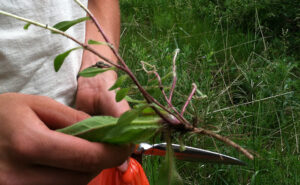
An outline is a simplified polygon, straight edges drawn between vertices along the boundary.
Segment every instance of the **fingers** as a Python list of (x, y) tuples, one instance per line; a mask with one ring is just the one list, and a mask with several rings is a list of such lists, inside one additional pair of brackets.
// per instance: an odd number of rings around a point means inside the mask
[(30, 157), (33, 162), (39, 164), (51, 166), (59, 168), (67, 169), (85, 172), (89, 172), (98, 171), (103, 169), (117, 166), (123, 163), (132, 152), (132, 148), (129, 146), (116, 146), (107, 144), (95, 143), (76, 137), (53, 131), (50, 130), (39, 137), (39, 141), (38, 146), (36, 143), (35, 149), (31, 152), (27, 152), (31, 155)]
[(85, 119), (89, 117), (89, 115), (81, 111), (76, 110), (64, 105), (57, 102), (49, 98), (41, 96), (34, 96), (34, 98), (29, 103), (32, 109), (38, 116), (49, 128), (53, 129), (57, 129), (65, 127)]
[[(24, 142), (25, 138), (18, 139), (14, 142), (17, 146), (18, 153), (32, 161), (36, 164), (46, 165), (61, 168), (85, 172), (91, 172), (117, 166), (123, 163), (131, 153), (131, 147), (127, 146), (116, 146), (90, 142), (86, 140), (47, 129), (38, 129), (36, 128), (32, 129), (28, 128), (29, 130), (27, 135), (23, 134), (24, 137), (30, 138), (31, 142), (27, 143), (28, 141)], [(67, 126), (90, 116), (86, 114), (63, 105), (49, 98), (40, 96), (31, 96), (35, 98), (28, 103), (29, 105), (36, 115), (32, 115), (23, 119), (23, 121), (34, 123), (31, 121), (35, 120), (35, 125), (43, 125), (44, 123), (51, 128), (59, 128)], [(34, 116), (39, 116), (35, 118)]]
[[(0, 124), (1, 137), (0, 144), (0, 184), (3, 185), (50, 184), (70, 184), (74, 185), (87, 184), (91, 177), (95, 172), (99, 172), (103, 169), (120, 165), (128, 157), (131, 152), (130, 147), (126, 146), (122, 147), (90, 142), (79, 138), (54, 131), (47, 128), (45, 124), (51, 128), (60, 128), (86, 118), (88, 115), (65, 106), (45, 97), (28, 95), (14, 94), (0, 95), (1, 102), (4, 106), (0, 107)], [(34, 165), (44, 166), (39, 168)]]

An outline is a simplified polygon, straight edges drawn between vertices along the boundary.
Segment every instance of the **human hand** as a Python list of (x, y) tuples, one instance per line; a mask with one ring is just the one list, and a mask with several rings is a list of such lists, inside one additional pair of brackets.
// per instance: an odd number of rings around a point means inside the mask
[(78, 87), (76, 99), (76, 108), (85, 112), (92, 115), (108, 115), (116, 117), (119, 117), (121, 114), (130, 109), (128, 103), (124, 100), (120, 102), (116, 102), (115, 97), (115, 91), (110, 91), (108, 90), (114, 83), (116, 79), (116, 73), (112, 71), (108, 71), (93, 78), (84, 78), (80, 77), (78, 80)]
[[(78, 80), (78, 89), (76, 103), (78, 109), (93, 115), (108, 115), (118, 117), (130, 108), (126, 101), (122, 101), (118, 103), (115, 100), (115, 91), (107, 91), (114, 83), (117, 77), (116, 73), (113, 71), (108, 71), (92, 78), (84, 78), (80, 77)], [(115, 49), (118, 50), (120, 37), (120, 19), (119, 0), (113, 0), (109, 1), (105, 0), (88, 0), (88, 7), (96, 19), (101, 22), (101, 28), (106, 34), (106, 36)], [(107, 42), (101, 34), (99, 34), (99, 31), (92, 21), (86, 21), (86, 34), (85, 41), (87, 44), (90, 39), (102, 42)], [(103, 56), (104, 56), (112, 62), (117, 64), (118, 60), (115, 55), (107, 45), (88, 45), (92, 48)], [(84, 50), (83, 52), (81, 70), (89, 67), (99, 61), (99, 57), (88, 51)]]
[[(108, 76), (110, 75), (114, 75), (114, 73), (109, 74), (107, 71), (105, 75), (99, 75), (93, 78), (79, 78), (78, 83), (78, 87), (76, 99), (76, 107), (80, 110), (82, 110), (91, 114), (96, 114), (109, 115), (113, 116), (118, 117), (124, 112), (130, 109), (129, 105), (126, 101), (122, 101), (118, 104), (115, 100), (115, 93), (112, 91), (107, 91), (114, 83), (115, 76)], [(127, 160), (117, 168), (122, 172), (124, 172), (128, 169), (128, 164)], [(94, 184), (98, 184), (99, 178), (102, 183), (101, 179), (103, 176), (101, 172), (95, 179), (88, 184), (90, 185)]]
[(78, 185), (85, 184), (89, 181), (103, 169), (119, 165), (127, 158), (131, 151), (129, 147), (117, 147), (110, 145), (90, 142), (76, 137), (53, 131), (52, 129), (56, 129), (64, 127), (89, 117), (87, 114), (63, 105), (49, 98), (40, 96), (18, 94), (14, 93), (0, 94), (0, 185), (7, 185), (11, 184), (16, 185), (31, 185), (35, 184), (44, 185), (62, 185), (67, 184)]
[[(113, 71), (108, 71), (92, 78), (84, 78), (80, 77), (78, 80), (78, 84), (76, 100), (76, 108), (92, 115), (108, 115), (118, 117), (130, 108), (128, 104), (125, 100), (118, 103), (115, 100), (115, 91), (107, 91), (114, 83), (117, 77), (116, 73)], [(120, 37), (120, 18), (119, 1), (91, 0), (88, 3), (88, 8), (94, 15), (97, 20), (101, 20), (101, 26), (110, 42), (115, 47), (113, 48), (118, 49)], [(107, 42), (100, 33), (92, 21), (86, 21), (86, 35), (85, 42), (87, 43), (89, 39), (95, 40), (103, 42)], [(111, 48), (104, 45), (89, 45), (94, 49), (113, 62), (117, 63), (118, 60), (111, 50)], [(82, 70), (95, 64), (100, 59), (95, 55), (85, 50), (83, 52), (81, 70)], [(120, 168), (123, 169), (127, 169), (128, 164), (126, 160)]]

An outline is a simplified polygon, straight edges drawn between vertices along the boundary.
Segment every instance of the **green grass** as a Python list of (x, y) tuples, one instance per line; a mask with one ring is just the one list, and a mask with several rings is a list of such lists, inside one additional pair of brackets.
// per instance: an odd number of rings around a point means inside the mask
[[(200, 91), (209, 97), (205, 99), (193, 98), (192, 103), (196, 109), (188, 108), (187, 118), (197, 115), (200, 119), (199, 126), (213, 130), (235, 141), (255, 154), (255, 160), (251, 161), (234, 149), (206, 136), (184, 136), (185, 144), (224, 153), (242, 159), (248, 164), (244, 167), (184, 162), (177, 160), (177, 167), (186, 184), (204, 185), (217, 184), (254, 184), (258, 185), (279, 184), (300, 184), (300, 158), (299, 154), (300, 112), (300, 65), (297, 52), (288, 51), (284, 37), (263, 37), (258, 26), (246, 29), (243, 25), (235, 25), (213, 7), (199, 8), (198, 1), (190, 0), (175, 0), (171, 1), (161, 0), (150, 1), (134, 0), (120, 0), (122, 15), (122, 32), (120, 52), (129, 65), (134, 71), (143, 85), (147, 86), (149, 77), (141, 69), (140, 61), (144, 61), (157, 66), (158, 72), (163, 76), (170, 72), (171, 68), (173, 53), (177, 47), (181, 50), (177, 62), (178, 80), (173, 104), (180, 110), (192, 87), (193, 81), (197, 84)], [(144, 160), (144, 167), (151, 185), (155, 185), (158, 177), (158, 171), (162, 158), (146, 156)], [(172, 79), (168, 78), (164, 83), (166, 87), (170, 85)], [(156, 97), (160, 97), (160, 93), (153, 91)]]

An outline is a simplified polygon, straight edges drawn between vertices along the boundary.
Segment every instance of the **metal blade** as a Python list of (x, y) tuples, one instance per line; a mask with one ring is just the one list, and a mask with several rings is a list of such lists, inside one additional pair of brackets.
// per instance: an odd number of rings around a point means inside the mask
[[(186, 146), (184, 151), (180, 151), (180, 145), (176, 144), (172, 144), (172, 147), (174, 151), (174, 154), (176, 158), (181, 160), (197, 162), (212, 163), (228, 164), (235, 165), (246, 165), (244, 162), (236, 158), (222, 154), (219, 153), (197, 148)], [(151, 145), (146, 143), (141, 143), (138, 148), (137, 151), (142, 153), (146, 155), (155, 155), (164, 156), (166, 152), (166, 143), (155, 144)]]

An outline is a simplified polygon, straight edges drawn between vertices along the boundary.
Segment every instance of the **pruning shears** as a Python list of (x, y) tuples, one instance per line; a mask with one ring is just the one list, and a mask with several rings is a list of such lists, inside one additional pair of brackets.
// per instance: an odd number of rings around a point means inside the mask
[[(175, 158), (181, 160), (194, 162), (213, 163), (225, 164), (234, 165), (246, 165), (244, 162), (236, 158), (230, 156), (215, 152), (198, 148), (188, 146), (184, 146), (184, 150), (181, 150), (181, 146), (177, 144), (172, 144), (172, 150), (173, 148)], [(134, 154), (151, 155), (164, 156), (166, 153), (167, 144), (165, 143), (153, 144), (144, 143), (140, 143), (137, 147)]]
[[(104, 170), (92, 181), (87, 185), (150, 185), (144, 171), (140, 163), (136, 160), (130, 157), (128, 161), (128, 166), (126, 171), (122, 172), (116, 168), (112, 168)], [(187, 146), (183, 147), (185, 148), (182, 152), (180, 145), (176, 144), (172, 144), (171, 146), (173, 150), (175, 158), (182, 160), (194, 162), (215, 163), (233, 165), (246, 165), (244, 162), (236, 158), (219, 153), (197, 148)], [(144, 143), (140, 143), (136, 148), (134, 154), (138, 156), (147, 155), (153, 155), (164, 156), (166, 153), (167, 145), (166, 143), (152, 144)]]

